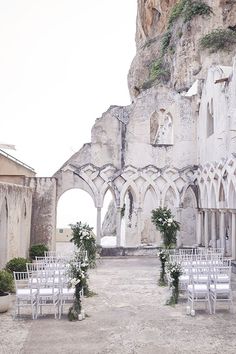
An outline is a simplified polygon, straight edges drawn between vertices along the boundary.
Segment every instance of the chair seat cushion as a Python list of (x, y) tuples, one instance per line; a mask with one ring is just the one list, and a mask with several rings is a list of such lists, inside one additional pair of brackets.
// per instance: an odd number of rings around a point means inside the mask
[(188, 291), (193, 292), (191, 291), (200, 292), (208, 292), (208, 288), (207, 284), (195, 284), (193, 288), (193, 285), (189, 284), (191, 285), (188, 285)]
[(212, 284), (210, 285), (210, 289), (211, 291), (224, 292), (228, 292), (230, 289), (229, 284), (225, 283), (221, 283), (217, 284)]
[(54, 289), (54, 290), (53, 292), (53, 288), (42, 288), (40, 289), (39, 290), (39, 295), (42, 296), (49, 296), (55, 294), (53, 295), (57, 295), (59, 292), (59, 290), (58, 289)]
[(17, 289), (16, 294), (18, 296), (27, 296), (36, 295), (37, 293), (37, 289), (31, 289), (33, 290), (26, 288), (24, 289)]
[(75, 291), (75, 289), (71, 288), (63, 288), (62, 291), (61, 291), (63, 295), (74, 295)]

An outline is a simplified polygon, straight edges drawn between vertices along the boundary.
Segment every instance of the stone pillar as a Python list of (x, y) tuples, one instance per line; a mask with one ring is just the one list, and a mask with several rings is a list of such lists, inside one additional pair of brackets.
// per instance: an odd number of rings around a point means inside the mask
[(121, 246), (121, 209), (122, 208), (118, 207), (116, 209), (116, 246), (119, 247)]
[(197, 214), (196, 223), (197, 223), (196, 228), (196, 234), (197, 246), (202, 245), (202, 237), (203, 221), (203, 212), (201, 210), (197, 210)]
[(235, 260), (236, 260), (236, 210), (231, 210), (232, 219), (231, 234), (232, 240), (231, 238), (232, 242), (232, 259)]
[(101, 245), (101, 207), (97, 207), (97, 222), (96, 237), (96, 241), (97, 245)]
[(137, 208), (137, 244), (140, 245), (141, 245), (141, 226), (142, 218), (141, 220), (142, 216), (142, 208)]
[(219, 227), (220, 243), (221, 248), (223, 248), (224, 249), (223, 254), (225, 255), (226, 250), (226, 246), (225, 229), (225, 210), (221, 209), (219, 210), (220, 214)]
[[(182, 210), (182, 208), (180, 207), (178, 208), (176, 208), (176, 220), (181, 224)], [(176, 244), (177, 248), (180, 248), (182, 245), (181, 239), (181, 235), (180, 231), (177, 231)], [(180, 224), (180, 229), (181, 227), (181, 226)]]
[(211, 211), (211, 234), (212, 246), (213, 248), (217, 248), (216, 230), (216, 212), (213, 208)]
[(204, 242), (205, 248), (208, 248), (209, 244), (209, 222), (208, 224), (209, 211), (205, 209), (204, 212)]

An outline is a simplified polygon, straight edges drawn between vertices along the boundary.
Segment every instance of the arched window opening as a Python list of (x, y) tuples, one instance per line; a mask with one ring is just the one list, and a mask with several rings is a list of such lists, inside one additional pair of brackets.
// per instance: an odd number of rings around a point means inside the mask
[(102, 222), (101, 243), (102, 247), (107, 247), (116, 246), (116, 233), (117, 229), (116, 220), (116, 205), (112, 194), (110, 190), (108, 189), (105, 195), (101, 216)]
[(89, 226), (95, 228), (93, 229), (94, 235), (96, 232), (96, 221), (97, 215), (95, 206), (91, 197), (88, 193), (80, 189), (71, 189), (62, 194), (58, 202), (57, 209), (57, 217), (56, 240), (56, 249), (58, 252), (69, 253), (73, 252), (75, 249), (74, 244), (70, 241), (72, 237), (72, 231), (70, 225), (80, 221), (83, 223), (89, 224)]
[(161, 238), (160, 237), (160, 232), (158, 232), (154, 224), (152, 223), (151, 218), (151, 212), (158, 207), (158, 202), (156, 194), (153, 188), (150, 186), (147, 190), (144, 198), (142, 214), (142, 219), (141, 226), (142, 224), (141, 233), (141, 244), (146, 245), (160, 245)]

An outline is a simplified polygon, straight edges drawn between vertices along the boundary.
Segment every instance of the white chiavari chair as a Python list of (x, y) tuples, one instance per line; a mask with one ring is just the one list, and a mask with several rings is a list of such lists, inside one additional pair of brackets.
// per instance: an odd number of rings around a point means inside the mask
[(211, 300), (213, 303), (213, 313), (215, 313), (216, 309), (216, 303), (219, 302), (228, 302), (229, 306), (229, 310), (232, 303), (232, 299), (231, 278), (231, 265), (227, 265), (227, 262), (226, 265), (218, 266), (214, 266), (213, 271), (213, 282), (210, 286), (210, 296)]
[(23, 307), (29, 306), (31, 307), (32, 319), (38, 318), (37, 317), (37, 289), (32, 287), (29, 282), (29, 277), (27, 272), (13, 272), (15, 285), (16, 295), (15, 306), (14, 319), (15, 319), (17, 314), (20, 315), (20, 308)]

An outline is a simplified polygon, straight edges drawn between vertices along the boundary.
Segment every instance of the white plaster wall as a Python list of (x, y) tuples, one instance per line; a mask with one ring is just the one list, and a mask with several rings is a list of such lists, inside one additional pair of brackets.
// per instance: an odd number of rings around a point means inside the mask
[[(231, 153), (235, 152), (236, 133), (235, 94), (236, 79), (235, 78), (236, 75), (235, 64), (234, 67), (214, 67), (210, 68), (203, 88), (198, 121), (198, 163), (203, 164), (207, 162), (218, 161), (222, 158), (228, 157)], [(214, 133), (208, 137), (207, 134), (207, 103), (211, 101), (213, 98), (214, 120)], [(215, 81), (229, 76), (229, 81), (219, 83), (215, 83)]]

